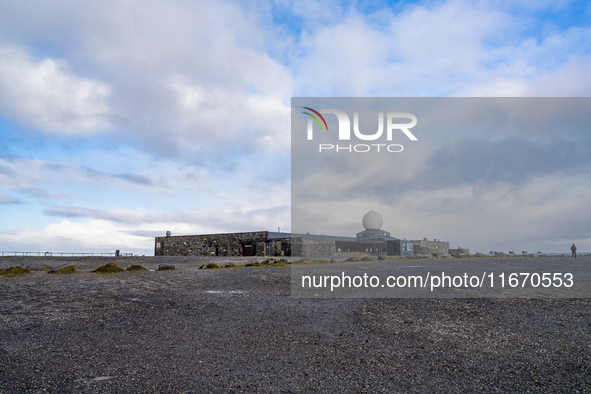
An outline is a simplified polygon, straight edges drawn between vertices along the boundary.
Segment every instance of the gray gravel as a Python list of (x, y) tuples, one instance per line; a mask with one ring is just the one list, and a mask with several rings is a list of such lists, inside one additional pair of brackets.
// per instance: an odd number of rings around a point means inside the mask
[[(153, 270), (163, 263), (175, 264), (176, 270), (157, 272), (138, 271), (101, 275), (88, 272), (111, 259), (11, 259), (16, 263), (27, 262), (34, 270), (29, 276), (0, 279), (0, 393), (40, 392), (63, 393), (115, 393), (138, 392), (187, 393), (269, 392), (276, 393), (317, 392), (418, 392), (591, 392), (591, 301), (587, 299), (551, 300), (503, 299), (441, 300), (419, 299), (295, 299), (290, 297), (290, 267), (244, 267), (198, 271), (201, 261), (185, 258), (145, 258), (119, 260), (123, 267), (138, 263)], [(71, 275), (49, 275), (42, 268), (73, 261), (79, 272)]]

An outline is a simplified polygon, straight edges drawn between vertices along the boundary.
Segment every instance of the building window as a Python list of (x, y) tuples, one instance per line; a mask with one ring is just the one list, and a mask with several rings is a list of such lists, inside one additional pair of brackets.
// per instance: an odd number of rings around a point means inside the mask
[(161, 242), (157, 242), (156, 244), (156, 248), (159, 249), (161, 248)]

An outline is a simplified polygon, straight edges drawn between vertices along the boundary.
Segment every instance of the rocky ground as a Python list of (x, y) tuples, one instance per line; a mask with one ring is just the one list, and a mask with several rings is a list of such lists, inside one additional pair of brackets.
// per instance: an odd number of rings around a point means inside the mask
[[(114, 258), (75, 259), (3, 258), (0, 263), (15, 262), (29, 264), (34, 270), (26, 276), (0, 278), (0, 393), (42, 392), (61, 393), (121, 393), (150, 392), (175, 393), (216, 393), (385, 392), (389, 393), (478, 392), (591, 392), (591, 300), (483, 299), (299, 299), (290, 297), (290, 268), (273, 266), (199, 270), (201, 262), (190, 258), (139, 258), (118, 259), (124, 268), (136, 262), (154, 270), (162, 262), (175, 264), (178, 270), (96, 274), (89, 271)], [(68, 275), (50, 275), (45, 267), (72, 261), (79, 272)]]

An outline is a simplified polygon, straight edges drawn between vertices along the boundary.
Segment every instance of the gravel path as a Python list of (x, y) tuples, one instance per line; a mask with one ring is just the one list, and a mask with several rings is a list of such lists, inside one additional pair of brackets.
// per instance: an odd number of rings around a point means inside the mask
[[(591, 300), (464, 299), (448, 300), (414, 299), (296, 299), (290, 297), (290, 267), (244, 267), (216, 270), (198, 270), (199, 261), (169, 258), (165, 262), (176, 262), (178, 270), (159, 272), (129, 272), (101, 275), (88, 272), (109, 258), (89, 260), (74, 260), (80, 272), (72, 275), (50, 275), (41, 269), (23, 277), (0, 278), (0, 393), (40, 392), (63, 393), (124, 393), (128, 392), (201, 393), (385, 392), (389, 393), (478, 392), (591, 392)], [(35, 269), (55, 264), (57, 260), (29, 259)], [(136, 260), (152, 270), (162, 260), (146, 257)]]

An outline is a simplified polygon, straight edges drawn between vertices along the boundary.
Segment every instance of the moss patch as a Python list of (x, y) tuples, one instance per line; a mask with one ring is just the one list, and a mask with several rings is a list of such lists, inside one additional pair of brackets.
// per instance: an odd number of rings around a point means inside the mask
[(128, 271), (147, 271), (147, 269), (140, 265), (132, 265), (125, 270)]
[(166, 266), (161, 266), (163, 267), (159, 267), (156, 271), (163, 271), (172, 270), (176, 269), (174, 267)]
[(204, 266), (205, 269), (215, 269), (220, 268), (220, 266), (214, 263), (210, 263)]
[(76, 272), (75, 268), (76, 267), (72, 265), (70, 266), (64, 267), (59, 269), (52, 272), (51, 271), (48, 273), (61, 274), (72, 274)]
[(277, 262), (277, 263), (269, 266), (274, 267), (289, 267), (292, 265), (285, 263), (281, 262)]
[(29, 274), (30, 272), (30, 267), (23, 268), (19, 267), (11, 267), (9, 268), (0, 270), (0, 274), (1, 276), (12, 277), (25, 274)]
[(250, 267), (261, 266), (261, 264), (257, 262), (258, 263), (248, 263), (243, 266), (247, 267)]
[(92, 271), (92, 272), (99, 273), (117, 273), (122, 271), (125, 270), (117, 265), (118, 264), (112, 263), (108, 263)]
[(374, 261), (374, 259), (368, 256), (365, 256), (361, 258), (360, 261), (366, 261), (364, 262), (370, 261)]

